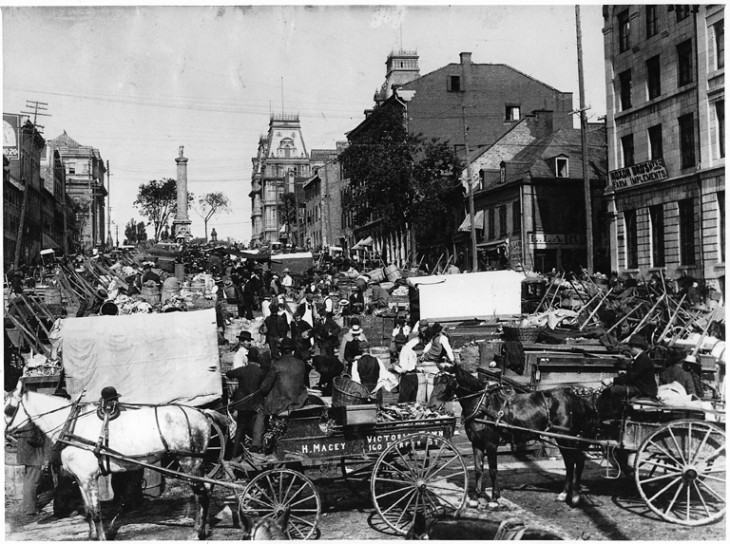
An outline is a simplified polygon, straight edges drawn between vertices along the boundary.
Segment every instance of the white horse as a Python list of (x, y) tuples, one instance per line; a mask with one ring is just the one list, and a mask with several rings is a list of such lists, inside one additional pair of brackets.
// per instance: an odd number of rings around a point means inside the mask
[[(195, 476), (202, 476), (201, 464), (211, 436), (211, 423), (206, 414), (218, 419), (219, 414), (182, 405), (165, 405), (156, 407), (141, 407), (122, 411), (118, 417), (108, 423), (108, 448), (126, 458), (147, 463), (159, 462), (166, 453), (175, 453), (182, 472)], [(85, 504), (86, 518), (89, 525), (89, 539), (93, 539), (95, 531), (97, 540), (106, 540), (99, 501), (98, 478), (102, 473), (101, 463), (112, 473), (139, 470), (141, 465), (102, 455), (102, 460), (93, 452), (80, 446), (68, 445), (61, 451), (62, 466), (76, 478)], [(58, 440), (73, 409), (73, 403), (65, 399), (24, 390), (22, 381), (5, 402), (5, 417), (6, 433), (21, 430), (33, 423), (54, 443)], [(103, 422), (96, 416), (96, 404), (83, 405), (75, 418), (75, 425), (71, 434), (77, 438), (75, 443), (93, 447), (101, 439)], [(211, 484), (190, 480), (196, 500), (195, 531), (199, 539), (205, 539)]]

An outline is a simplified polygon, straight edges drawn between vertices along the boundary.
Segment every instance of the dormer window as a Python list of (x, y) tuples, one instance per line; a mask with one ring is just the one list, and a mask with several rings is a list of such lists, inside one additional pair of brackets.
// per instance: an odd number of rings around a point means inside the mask
[(479, 171), (479, 189), (484, 189), (485, 185), (485, 172), (482, 168)]
[(505, 183), (506, 181), (506, 165), (504, 162), (500, 163), (500, 183)]
[(555, 157), (555, 176), (561, 178), (565, 178), (569, 177), (569, 158), (565, 156)]
[(520, 107), (517, 105), (507, 105), (505, 111), (505, 122), (520, 121)]

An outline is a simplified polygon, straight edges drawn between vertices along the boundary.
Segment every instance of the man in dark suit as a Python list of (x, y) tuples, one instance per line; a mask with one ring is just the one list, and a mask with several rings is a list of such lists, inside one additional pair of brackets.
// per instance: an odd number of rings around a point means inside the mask
[(653, 362), (647, 353), (648, 343), (644, 337), (638, 336), (632, 336), (628, 343), (630, 353), (632, 357), (630, 364), (626, 372), (621, 372), (614, 378), (604, 380), (604, 385), (610, 386), (601, 396), (605, 398), (599, 403), (599, 411), (602, 417), (608, 417), (620, 414), (623, 410), (626, 401), (637, 396), (656, 397), (658, 390)]
[(226, 376), (230, 379), (235, 379), (239, 382), (237, 388), (232, 396), (230, 405), (237, 410), (237, 426), (233, 449), (233, 457), (237, 457), (240, 444), (243, 440), (244, 435), (252, 436), (255, 417), (262, 404), (264, 397), (260, 390), (266, 372), (259, 364), (257, 352), (249, 352), (248, 361), (246, 365), (227, 371)]
[(272, 301), (269, 306), (271, 313), (264, 321), (266, 341), (270, 348), (273, 359), (279, 357), (279, 342), (289, 334), (289, 324), (287, 319), (283, 312), (280, 312), (279, 304)]
[(260, 463), (268, 460), (262, 451), (263, 439), (266, 417), (271, 416), (285, 415), (289, 412), (303, 407), (307, 401), (308, 392), (304, 383), (306, 372), (305, 363), (294, 356), (295, 342), (290, 338), (283, 338), (278, 346), (282, 356), (273, 362), (261, 385), (261, 390), (265, 397), (262, 410), (258, 412), (254, 425), (251, 452), (253, 460)]

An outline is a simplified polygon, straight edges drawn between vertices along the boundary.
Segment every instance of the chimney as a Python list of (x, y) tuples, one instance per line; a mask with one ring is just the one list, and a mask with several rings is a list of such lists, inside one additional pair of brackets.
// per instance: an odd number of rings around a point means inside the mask
[(554, 131), (553, 124), (553, 119), (554, 111), (541, 109), (533, 111), (535, 132), (537, 138), (542, 138), (550, 135)]
[(472, 65), (471, 56), (471, 52), (461, 52), (460, 55), (460, 61), (462, 73), (462, 84), (461, 91), (471, 91), (471, 63)]

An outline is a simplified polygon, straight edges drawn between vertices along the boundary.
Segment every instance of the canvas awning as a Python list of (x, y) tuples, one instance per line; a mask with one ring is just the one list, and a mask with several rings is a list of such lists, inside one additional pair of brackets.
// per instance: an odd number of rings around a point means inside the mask
[(44, 233), (42, 236), (43, 246), (44, 249), (61, 249), (61, 248), (51, 237)]
[(366, 246), (373, 246), (373, 241), (372, 239), (369, 235), (367, 238), (359, 240), (351, 249), (361, 249)]
[[(475, 229), (483, 229), (483, 223), (484, 211), (480, 210), (475, 213)], [(459, 227), (457, 231), (470, 231), (471, 229), (470, 215), (467, 216)]]

